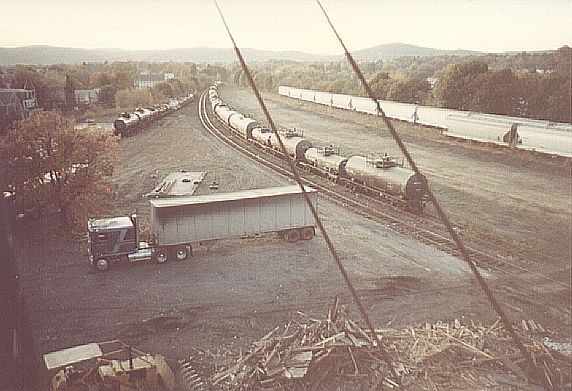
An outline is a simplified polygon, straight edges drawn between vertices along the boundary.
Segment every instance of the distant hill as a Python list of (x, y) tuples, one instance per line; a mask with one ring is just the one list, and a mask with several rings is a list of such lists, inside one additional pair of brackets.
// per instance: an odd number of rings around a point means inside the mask
[[(228, 62), (237, 61), (233, 49), (201, 47), (175, 49), (155, 50), (94, 49), (71, 48), (47, 46), (25, 46), (14, 48), (0, 48), (0, 65), (30, 64), (45, 65), (64, 63), (69, 64), (86, 62), (123, 61), (131, 60), (136, 61), (163, 62), (171, 61), (182, 62)], [(483, 53), (461, 50), (443, 50), (427, 48), (399, 43), (393, 43), (373, 47), (353, 52), (357, 60), (388, 60), (404, 56), (471, 55)], [(296, 51), (274, 51), (245, 48), (241, 50), (247, 61), (267, 61), (271, 59), (281, 59), (299, 61), (329, 61), (342, 59), (341, 55), (322, 55), (312, 54)]]
[(422, 57), (446, 55), (459, 56), (481, 55), (485, 53), (475, 51), (463, 50), (459, 49), (455, 50), (446, 50), (422, 47), (418, 46), (401, 43), (391, 43), (376, 46), (369, 48), (352, 52), (352, 54), (356, 59), (368, 61), (389, 60), (401, 57), (408, 57), (415, 56)]
[[(0, 48), (0, 65), (31, 64), (38, 65), (63, 64), (70, 64), (86, 62), (123, 61), (138, 61), (161, 62), (173, 61), (178, 62), (194, 62), (199, 63), (228, 62), (237, 61), (236, 56), (233, 49), (227, 49), (203, 47), (157, 50), (93, 49), (70, 48), (46, 46), (25, 46), (14, 48)], [(286, 59), (298, 61), (306, 60), (313, 61), (329, 60), (330, 57), (294, 51), (270, 51), (245, 48), (241, 50), (247, 61), (266, 61), (270, 59)]]

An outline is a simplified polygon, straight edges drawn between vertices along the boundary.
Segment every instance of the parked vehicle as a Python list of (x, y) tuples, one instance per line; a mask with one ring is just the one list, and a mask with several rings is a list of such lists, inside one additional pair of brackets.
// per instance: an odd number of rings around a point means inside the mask
[[(154, 259), (160, 264), (172, 259), (183, 260), (191, 256), (193, 244), (203, 242), (250, 235), (275, 232), (289, 242), (311, 239), (315, 233), (313, 217), (298, 186), (286, 186), (201, 196), (192, 196), (150, 200), (152, 241), (148, 242), (140, 241), (136, 215), (88, 220), (89, 259), (92, 266), (99, 271), (107, 270), (113, 262), (125, 259), (132, 261)], [(317, 190), (308, 187), (306, 190), (314, 206), (317, 207)]]

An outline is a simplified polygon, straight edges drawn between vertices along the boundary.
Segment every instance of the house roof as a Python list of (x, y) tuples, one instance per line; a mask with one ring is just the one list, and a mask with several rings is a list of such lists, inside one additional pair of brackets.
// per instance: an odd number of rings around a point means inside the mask
[(28, 78), (27, 77), (24, 87), (25, 90), (35, 90), (35, 87), (31, 80)]

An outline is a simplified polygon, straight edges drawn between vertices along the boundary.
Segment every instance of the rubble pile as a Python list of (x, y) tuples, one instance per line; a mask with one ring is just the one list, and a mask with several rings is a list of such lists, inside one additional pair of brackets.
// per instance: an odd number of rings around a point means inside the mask
[[(369, 333), (348, 317), (336, 298), (323, 319), (314, 319), (300, 312), (300, 321), (290, 321), (286, 326), (274, 329), (254, 344), (249, 351), (231, 359), (226, 355), (209, 381), (211, 385), (228, 390), (346, 390), (368, 390), (397, 388), (398, 382), (412, 390), (461, 389), (507, 389), (542, 390), (540, 379), (532, 379), (525, 372), (524, 360), (499, 321), (489, 326), (477, 324), (463, 325), (457, 320), (450, 323), (439, 322), (400, 329), (375, 329), (384, 348), (390, 355), (393, 368), (388, 368), (376, 343)], [(552, 351), (532, 335), (529, 324), (523, 321), (523, 330), (518, 331), (548, 383), (556, 388), (569, 385), (571, 370), (570, 358)]]

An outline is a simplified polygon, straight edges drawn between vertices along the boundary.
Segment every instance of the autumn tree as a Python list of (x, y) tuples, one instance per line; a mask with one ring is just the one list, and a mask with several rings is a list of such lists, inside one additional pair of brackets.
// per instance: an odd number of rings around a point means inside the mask
[(148, 106), (153, 104), (153, 98), (151, 94), (150, 89), (143, 89), (127, 88), (118, 91), (115, 95), (115, 102), (116, 106), (122, 109), (129, 109), (131, 110), (137, 107), (143, 107)]
[(470, 110), (473, 105), (476, 93), (481, 81), (480, 77), (488, 72), (488, 65), (481, 61), (470, 61), (464, 63), (452, 65), (439, 80), (435, 89), (435, 96), (441, 107), (460, 110)]
[(387, 99), (387, 95), (391, 84), (391, 80), (387, 72), (378, 72), (373, 75), (374, 76), (370, 79), (369, 84), (373, 92), (377, 98), (382, 99)]
[(112, 85), (105, 85), (101, 87), (99, 94), (99, 101), (102, 103), (108, 104), (110, 107), (114, 107), (115, 103), (115, 96), (117, 92), (116, 88)]
[(392, 82), (387, 92), (387, 99), (394, 101), (408, 103), (425, 103), (430, 90), (430, 85), (426, 80), (416, 79), (404, 79), (400, 80), (396, 80)]
[(83, 226), (88, 217), (103, 213), (114, 197), (114, 188), (110, 181), (114, 165), (114, 150), (118, 139), (108, 132), (101, 130), (75, 130), (73, 122), (63, 117), (56, 112), (50, 111), (39, 113), (28, 119), (17, 122), (4, 139), (0, 140), (0, 174), (2, 190), (13, 192), (15, 205), (20, 208), (33, 207), (47, 212), (59, 211), (61, 225), (66, 229)]

